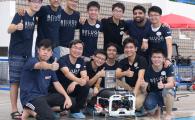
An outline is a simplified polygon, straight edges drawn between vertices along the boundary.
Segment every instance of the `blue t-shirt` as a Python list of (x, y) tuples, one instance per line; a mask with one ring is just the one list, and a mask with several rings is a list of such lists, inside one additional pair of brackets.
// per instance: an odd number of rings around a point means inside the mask
[(171, 30), (169, 28), (162, 25), (161, 24), (160, 28), (155, 31), (152, 30), (152, 28), (151, 26), (147, 34), (146, 33), (146, 37), (144, 37), (144, 39), (148, 39), (148, 43), (149, 49), (148, 47), (149, 53), (150, 56), (152, 51), (154, 49), (162, 49), (164, 52), (166, 57), (167, 55), (167, 51), (168, 53), (167, 49), (166, 38), (171, 37)]
[(69, 46), (70, 41), (74, 40), (75, 29), (77, 29), (79, 24), (80, 14), (79, 12), (74, 11), (73, 14), (70, 15), (68, 14), (63, 10), (61, 12), (62, 17), (61, 15), (60, 30), (60, 46), (67, 47)]
[(151, 92), (155, 92), (160, 91), (163, 89), (158, 89), (158, 82), (160, 82), (160, 78), (161, 79), (163, 83), (167, 83), (167, 77), (173, 77), (174, 75), (174, 70), (172, 64), (171, 66), (167, 68), (163, 68), (161, 71), (157, 72), (154, 71), (151, 65), (147, 68), (147, 69), (145, 73), (145, 81), (149, 83), (148, 85), (150, 93)]
[(61, 70), (61, 68), (66, 67), (68, 67), (69, 71), (75, 75), (77, 77), (81, 77), (80, 74), (80, 72), (86, 70), (86, 68), (84, 60), (82, 58), (78, 58), (75, 64), (72, 64), (69, 57), (69, 54), (66, 55), (62, 57), (58, 60), (59, 66), (59, 70), (57, 71), (57, 75), (60, 82), (65, 89), (67, 89), (67, 88), (72, 81), (73, 80), (70, 80), (66, 77), (65, 76)]
[(9, 48), (9, 55), (16, 55), (23, 56), (27, 56), (31, 57), (32, 55), (32, 50), (33, 36), (35, 24), (35, 17), (33, 16), (29, 16), (27, 12), (26, 12), (24, 16), (20, 16), (17, 12), (15, 15), (12, 21), (13, 22), (11, 23), (16, 25), (21, 22), (22, 19), (23, 25), (23, 30), (19, 31), (20, 30), (16, 30), (13, 34), (12, 32), (11, 37)]
[(86, 21), (84, 25), (79, 24), (81, 25), (79, 26), (80, 30), (80, 38), (84, 43), (85, 47), (84, 48), (84, 53), (83, 55), (87, 57), (89, 57), (93, 55), (95, 51), (96, 49), (97, 51), (97, 43), (100, 29), (101, 25), (100, 21), (96, 21), (96, 24), (94, 25), (90, 25), (86, 19)]
[(35, 64), (39, 62), (38, 58), (30, 58), (26, 63), (23, 68), (23, 71), (21, 76), (20, 87), (20, 96), (21, 102), (23, 106), (37, 97), (44, 96), (48, 94), (48, 88), (51, 83), (51, 82), (55, 82), (58, 81), (55, 72), (50, 70), (46, 70), (34, 69)]
[(145, 58), (141, 56), (137, 55), (136, 55), (135, 59), (132, 65), (129, 64), (128, 58), (125, 58), (120, 61), (118, 67), (119, 68), (123, 71), (121, 72), (128, 70), (130, 67), (130, 70), (134, 72), (134, 73), (133, 77), (126, 77), (125, 75), (125, 80), (128, 85), (132, 87), (135, 87), (138, 77), (139, 70), (144, 69), (148, 68), (147, 67), (147, 62)]
[(126, 20), (128, 34), (136, 41), (136, 44), (138, 48), (138, 53), (142, 52), (141, 51), (141, 47), (143, 39), (146, 35), (146, 32), (147, 34), (150, 28), (151, 24), (149, 20), (148, 19), (143, 27), (139, 27), (136, 22), (132, 20), (128, 20), (127, 22)]
[(62, 10), (60, 6), (57, 11), (54, 11), (52, 10), (50, 5), (46, 5), (48, 6), (42, 6), (40, 10), (36, 15), (38, 17), (38, 21), (37, 32), (38, 32), (37, 36), (37, 40), (36, 44), (38, 45), (41, 40), (44, 39), (51, 39), (53, 44), (53, 47), (55, 47), (59, 45), (59, 32), (61, 16), (61, 12)]

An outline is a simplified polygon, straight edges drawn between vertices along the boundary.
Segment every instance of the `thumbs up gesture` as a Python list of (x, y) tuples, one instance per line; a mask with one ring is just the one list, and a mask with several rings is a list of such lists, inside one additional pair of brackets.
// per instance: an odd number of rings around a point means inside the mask
[(102, 69), (102, 70), (97, 73), (99, 78), (105, 77), (105, 68)]
[(158, 83), (158, 87), (159, 89), (163, 89), (164, 87), (164, 85), (161, 78), (160, 81)]
[(133, 77), (134, 73), (135, 72), (131, 71), (130, 67), (129, 69), (125, 71), (125, 76), (128, 77)]
[(23, 30), (23, 20), (21, 20), (20, 23), (19, 22), (16, 26), (16, 29), (20, 31)]
[(57, 63), (57, 59), (56, 57), (54, 61), (51, 65), (51, 70), (54, 71), (58, 70), (59, 68), (59, 64)]

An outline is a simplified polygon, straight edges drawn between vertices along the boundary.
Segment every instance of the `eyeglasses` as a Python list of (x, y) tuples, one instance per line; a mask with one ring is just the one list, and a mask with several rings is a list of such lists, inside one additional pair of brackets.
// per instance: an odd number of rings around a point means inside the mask
[(106, 58), (101, 57), (99, 56), (95, 56), (98, 60), (105, 61), (106, 61)]

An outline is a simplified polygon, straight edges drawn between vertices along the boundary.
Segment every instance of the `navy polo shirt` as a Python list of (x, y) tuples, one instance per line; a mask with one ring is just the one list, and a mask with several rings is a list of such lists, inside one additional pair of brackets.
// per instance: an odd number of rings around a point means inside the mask
[(120, 61), (118, 67), (119, 68), (123, 71), (125, 71), (129, 69), (130, 67), (130, 70), (134, 72), (134, 73), (133, 77), (125, 77), (125, 80), (128, 85), (132, 87), (135, 87), (138, 77), (139, 70), (146, 69), (147, 67), (147, 63), (145, 58), (141, 56), (137, 55), (136, 55), (135, 59), (132, 65), (129, 64), (128, 58), (125, 58)]
[(145, 73), (145, 81), (149, 83), (148, 86), (149, 84), (149, 91), (152, 92), (162, 91), (162, 89), (158, 89), (158, 82), (160, 82), (160, 78), (161, 79), (163, 83), (167, 83), (167, 77), (173, 77), (174, 75), (174, 70), (172, 65), (167, 68), (164, 68), (158, 72), (155, 72), (151, 65), (147, 68), (147, 69)]
[(34, 69), (35, 64), (39, 62), (38, 58), (32, 58), (28, 60), (24, 66), (23, 71), (21, 76), (20, 87), (20, 96), (21, 102), (23, 106), (30, 102), (36, 98), (42, 96), (44, 96), (48, 94), (48, 88), (51, 83), (52, 82), (56, 82), (57, 80), (58, 82), (57, 77), (54, 71), (48, 70), (38, 69)]
[(37, 31), (38, 32), (37, 36), (37, 40), (36, 44), (38, 45), (41, 40), (44, 39), (51, 39), (54, 47), (58, 46), (59, 42), (59, 32), (61, 16), (61, 12), (62, 10), (60, 6), (57, 11), (54, 11), (52, 10), (50, 5), (45, 5), (47, 6), (42, 6), (39, 12), (36, 14), (38, 18), (38, 22)]
[(61, 12), (62, 17), (61, 15), (60, 28), (60, 46), (67, 47), (69, 46), (70, 41), (74, 40), (75, 29), (77, 29), (79, 24), (80, 14), (79, 12), (75, 11), (70, 15), (68, 14), (63, 10)]
[(167, 51), (168, 53), (167, 49), (166, 38), (171, 37), (171, 30), (167, 27), (166, 27), (163, 25), (161, 25), (156, 31), (152, 30), (152, 28), (151, 26), (147, 34), (146, 33), (146, 37), (144, 37), (144, 39), (148, 39), (148, 43), (149, 47), (148, 49), (149, 51), (150, 56), (152, 51), (154, 49), (162, 49), (164, 52), (166, 57), (167, 55)]
[(86, 70), (86, 68), (84, 60), (82, 58), (78, 58), (75, 64), (72, 64), (69, 57), (69, 54), (66, 55), (62, 57), (58, 60), (59, 66), (60, 66), (58, 71), (57, 72), (57, 76), (60, 82), (65, 89), (67, 89), (67, 88), (70, 84), (73, 81), (71, 80), (70, 80), (66, 77), (65, 76), (61, 70), (60, 69), (64, 67), (67, 67), (71, 73), (75, 75), (77, 77), (81, 77), (80, 74), (80, 72)]
[(34, 18), (36, 17), (32, 16), (29, 16), (27, 12), (26, 12), (24, 16), (20, 16), (17, 12), (15, 15), (12, 21), (13, 22), (11, 23), (16, 25), (21, 22), (22, 19), (23, 26), (23, 30), (21, 31), (17, 30), (11, 34), (11, 38), (9, 48), (9, 55), (27, 56), (32, 56), (32, 50), (33, 36), (35, 24), (35, 20)]
[(117, 45), (118, 45), (118, 53), (121, 54), (123, 53), (123, 48), (122, 43), (123, 35), (125, 32), (126, 30), (127, 32), (127, 27), (125, 22), (124, 20), (120, 20), (118, 25), (113, 22), (113, 18), (111, 17), (107, 19), (105, 19), (105, 18), (101, 20), (102, 25), (101, 29), (101, 33), (102, 31), (104, 35), (104, 48), (105, 50), (107, 46), (109, 43), (113, 43)]
[(139, 27), (135, 21), (131, 20), (126, 21), (128, 33), (130, 36), (131, 37), (136, 41), (136, 46), (138, 47), (138, 51), (137, 52), (141, 54), (141, 47), (143, 39), (146, 35), (146, 32), (147, 34), (151, 26), (150, 20), (149, 22), (148, 18), (144, 26), (143, 27)]
[(83, 55), (87, 57), (88, 57), (92, 56), (97, 48), (97, 43), (100, 29), (101, 25), (100, 21), (96, 21), (96, 24), (94, 25), (90, 25), (87, 20), (86, 20), (84, 25), (80, 25), (80, 38), (84, 43), (85, 47), (84, 48), (84, 53)]

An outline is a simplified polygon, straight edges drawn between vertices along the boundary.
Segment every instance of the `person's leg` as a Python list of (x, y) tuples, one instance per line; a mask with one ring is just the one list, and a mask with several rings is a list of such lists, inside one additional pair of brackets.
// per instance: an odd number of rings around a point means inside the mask
[(28, 107), (37, 113), (36, 118), (38, 120), (55, 120), (55, 118), (52, 110), (47, 101), (46, 97), (37, 97), (37, 98), (31, 101), (27, 106)]
[(172, 111), (174, 100), (174, 93), (172, 92), (175, 92), (171, 89), (166, 90), (162, 91), (164, 92), (163, 96), (165, 107), (166, 105), (166, 113), (165, 118), (166, 120), (170, 120), (171, 119), (173, 114), (172, 115)]
[(30, 115), (34, 117), (36, 117), (37, 114), (35, 114), (37, 113), (28, 108), (25, 108), (23, 109), (22, 118), (20, 119), (24, 120), (28, 120), (28, 118)]
[(138, 110), (139, 111), (143, 106), (146, 96), (146, 95), (142, 93), (138, 93), (140, 94), (137, 94), (136, 99), (136, 106), (135, 104), (136, 110)]
[(20, 118), (21, 114), (18, 111), (17, 103), (18, 95), (19, 84), (22, 70), (24, 63), (25, 65), (26, 60), (27, 59), (20, 56), (9, 56), (9, 71), (10, 87), (10, 93), (11, 109), (12, 113), (11, 114), (12, 119), (15, 119)]
[(152, 92), (148, 93), (148, 95), (146, 97), (144, 104), (144, 109), (148, 112), (146, 113), (153, 114), (154, 114), (158, 108), (158, 97), (157, 99), (158, 96), (156, 92)]

